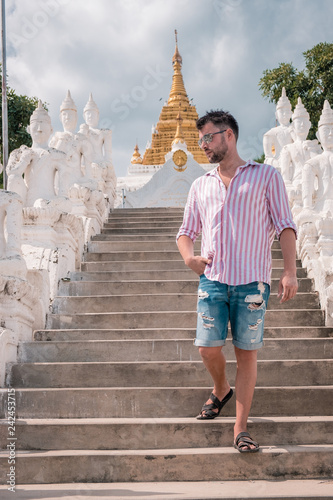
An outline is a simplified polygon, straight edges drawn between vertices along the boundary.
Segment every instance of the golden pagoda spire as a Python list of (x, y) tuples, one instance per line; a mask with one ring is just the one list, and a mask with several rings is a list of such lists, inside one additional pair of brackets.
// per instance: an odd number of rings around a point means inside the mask
[(172, 62), (174, 70), (172, 85), (168, 101), (168, 105), (171, 106), (178, 105), (179, 102), (184, 102), (184, 104), (189, 104), (189, 100), (186, 92), (181, 71), (182, 63), (182, 58), (180, 54), (178, 49), (177, 30), (175, 30), (175, 36), (176, 46), (174, 55), (172, 59)]
[(182, 58), (179, 52), (178, 48), (177, 31), (176, 29), (175, 32), (175, 38), (176, 46), (174, 55), (172, 61), (173, 65), (177, 60), (181, 66), (182, 64)]
[(198, 115), (195, 106), (189, 101), (181, 73), (182, 59), (178, 49), (177, 30), (175, 30), (175, 39), (176, 45), (175, 52), (172, 59), (173, 71), (172, 85), (168, 101), (162, 108), (155, 132), (152, 135), (151, 146), (147, 148), (143, 156), (142, 165), (163, 165), (165, 162), (165, 155), (172, 150), (172, 145), (177, 142), (186, 143), (189, 152), (193, 154), (194, 161), (204, 164), (208, 163), (205, 153), (198, 145), (198, 132), (196, 128), (196, 122)]

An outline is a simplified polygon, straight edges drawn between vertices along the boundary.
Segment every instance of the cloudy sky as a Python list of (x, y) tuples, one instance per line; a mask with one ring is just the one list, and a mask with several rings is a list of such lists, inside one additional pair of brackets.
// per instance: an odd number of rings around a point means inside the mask
[(289, 62), (299, 69), (304, 67), (303, 52), (320, 42), (332, 42), (333, 0), (209, 0), (6, 0), (7, 58), (8, 85), (20, 94), (37, 97), (47, 102), (54, 130), (63, 130), (59, 118), (59, 107), (69, 88), (79, 111), (79, 124), (83, 122), (82, 111), (91, 91), (100, 111), (100, 127), (113, 129), (113, 162), (118, 176), (125, 176), (136, 141), (142, 154), (151, 135), (151, 126), (156, 124), (163, 104), (170, 92), (173, 71), (171, 62), (175, 47), (174, 30), (178, 30), (178, 46), (183, 59), (183, 77), (188, 96), (196, 106), (199, 115), (212, 108), (225, 108), (238, 118), (241, 132), (239, 142), (240, 154), (246, 159), (260, 155), (262, 151), (262, 134), (275, 124), (275, 107), (261, 97), (258, 84), (264, 70), (277, 67), (280, 62)]

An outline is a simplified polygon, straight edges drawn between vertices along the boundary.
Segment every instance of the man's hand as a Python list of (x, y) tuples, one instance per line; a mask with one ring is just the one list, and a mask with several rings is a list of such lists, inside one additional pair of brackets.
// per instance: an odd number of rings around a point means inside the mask
[(185, 265), (195, 272), (199, 276), (203, 274), (207, 265), (211, 264), (211, 259), (208, 259), (201, 256), (194, 256), (194, 243), (187, 235), (183, 235), (178, 238), (177, 244), (180, 252), (184, 260)]
[(186, 266), (188, 267), (200, 276), (200, 275), (204, 274), (205, 269), (207, 265), (211, 264), (212, 260), (205, 258), (201, 256), (191, 256), (187, 258), (186, 257), (185, 262)]
[(283, 303), (291, 299), (296, 295), (298, 287), (296, 272), (296, 241), (295, 234), (292, 228), (285, 228), (280, 235), (280, 244), (283, 256), (284, 266), (284, 270), (280, 279), (278, 290), (278, 297), (282, 296), (280, 303)]
[(278, 288), (278, 297), (282, 297), (279, 303), (283, 303), (291, 299), (296, 295), (298, 288), (298, 283), (295, 274), (290, 274), (285, 271), (284, 271), (280, 279), (279, 285)]

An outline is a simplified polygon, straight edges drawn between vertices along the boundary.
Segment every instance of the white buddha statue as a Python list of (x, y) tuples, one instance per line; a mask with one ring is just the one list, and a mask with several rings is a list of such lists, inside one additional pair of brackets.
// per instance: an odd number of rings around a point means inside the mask
[(66, 97), (60, 107), (60, 117), (64, 131), (55, 133), (50, 142), (51, 146), (67, 154), (68, 166), (65, 176), (65, 183), (68, 189), (77, 184), (93, 189), (97, 189), (97, 184), (93, 178), (91, 166), (92, 160), (92, 147), (86, 136), (81, 133), (75, 133), (78, 118), (77, 115), (77, 108), (68, 89)]
[[(20, 258), (21, 254), (21, 235), (20, 235), (22, 223), (22, 199), (16, 193), (1, 189), (0, 190), (0, 261), (13, 258)], [(0, 163), (0, 174), (3, 170), (3, 167)]]
[[(4, 291), (4, 285), (8, 286), (4, 277), (9, 276), (13, 279), (18, 278), (25, 280), (27, 273), (27, 266), (22, 256), (21, 247), (22, 209), (23, 204), (20, 196), (16, 193), (0, 189), (0, 283), (1, 292)], [(14, 294), (18, 290), (17, 286), (12, 289)], [(3, 170), (3, 167), (0, 163), (0, 174)], [(11, 293), (9, 287), (6, 292)], [(20, 286), (16, 281), (16, 285)]]
[(332, 216), (333, 212), (333, 192), (332, 188), (333, 182), (333, 111), (330, 106), (329, 102), (325, 99), (323, 110), (318, 125), (317, 137), (323, 149), (323, 152), (308, 160), (303, 168), (302, 179), (303, 191), (302, 196), (304, 209), (313, 211), (321, 217)]
[(290, 202), (298, 212), (302, 206), (302, 173), (305, 163), (310, 159), (322, 152), (321, 148), (317, 140), (306, 140), (311, 126), (309, 114), (305, 108), (300, 98), (299, 98), (292, 117), (292, 133), (293, 142), (283, 147), (280, 156), (279, 162), (282, 175), (288, 191)]
[(286, 94), (285, 88), (283, 87), (281, 96), (277, 103), (275, 116), (280, 125), (273, 128), (264, 134), (263, 141), (263, 146), (265, 157), (265, 163), (273, 165), (275, 168), (279, 169), (279, 158), (283, 147), (292, 142), (290, 120), (292, 116), (292, 111), (291, 104)]
[(85, 123), (80, 126), (80, 132), (87, 137), (92, 146), (92, 170), (94, 178), (98, 181), (98, 186), (103, 192), (107, 192), (114, 201), (116, 185), (116, 177), (112, 161), (112, 131), (108, 129), (98, 129), (99, 115), (99, 109), (93, 98), (91, 93), (89, 99), (83, 110), (83, 115)]
[(31, 116), (30, 121), (30, 126), (26, 127), (32, 138), (32, 147), (30, 148), (24, 145), (12, 152), (9, 158), (7, 167), (8, 179), (8, 189), (17, 193), (22, 197), (24, 207), (51, 207), (55, 207), (65, 212), (70, 211), (71, 205), (66, 195), (66, 190), (63, 181), (67, 166), (66, 156), (63, 152), (48, 147), (48, 141), (52, 133), (51, 119), (39, 99), (38, 106)]

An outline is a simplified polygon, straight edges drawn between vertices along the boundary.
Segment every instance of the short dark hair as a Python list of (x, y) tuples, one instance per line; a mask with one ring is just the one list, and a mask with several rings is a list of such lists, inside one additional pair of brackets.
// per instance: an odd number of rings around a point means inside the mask
[(226, 126), (232, 129), (234, 134), (237, 142), (239, 132), (239, 128), (238, 124), (236, 120), (228, 111), (218, 110), (211, 110), (197, 120), (196, 125), (197, 129), (200, 130), (209, 122), (213, 123), (216, 126), (221, 129)]

